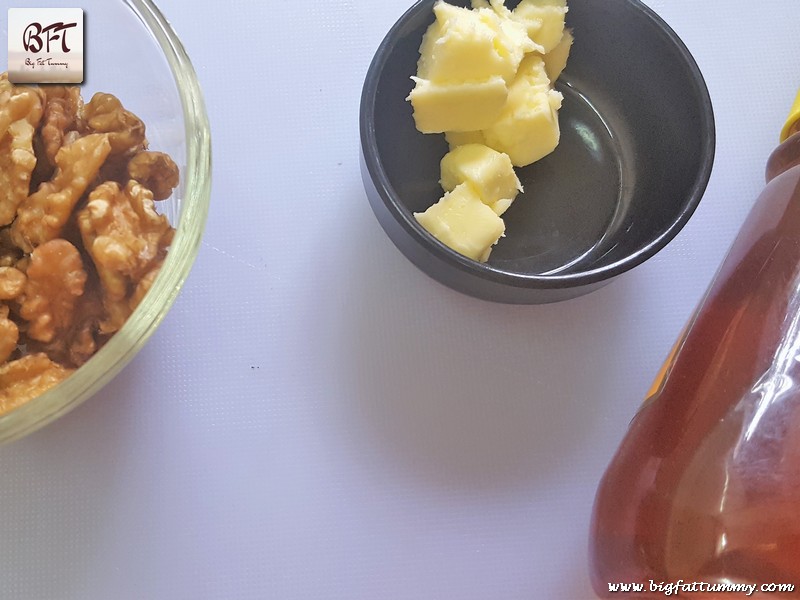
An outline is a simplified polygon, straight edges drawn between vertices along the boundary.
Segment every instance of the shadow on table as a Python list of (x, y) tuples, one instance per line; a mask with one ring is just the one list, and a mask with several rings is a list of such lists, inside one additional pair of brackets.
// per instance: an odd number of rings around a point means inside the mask
[(478, 301), (445, 288), (419, 272), (386, 241), (371, 235), (355, 236), (347, 302), (343, 302), (338, 334), (341, 345), (337, 362), (353, 400), (344, 419), (360, 428), (351, 431), (362, 452), (376, 452), (414, 478), (423, 478), (446, 488), (452, 486), (493, 493), (504, 487), (527, 486), (553, 472), (575, 472), (574, 454), (586, 452), (585, 443), (610, 396), (614, 378), (624, 371), (614, 347), (626, 341), (626, 307), (633, 283), (626, 276), (589, 296), (550, 306), (510, 306)]

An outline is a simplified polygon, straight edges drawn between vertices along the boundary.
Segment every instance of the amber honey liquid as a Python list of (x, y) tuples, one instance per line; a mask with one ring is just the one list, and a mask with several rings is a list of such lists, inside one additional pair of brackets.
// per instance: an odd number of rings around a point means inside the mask
[[(652, 396), (633, 421), (598, 490), (591, 530), (590, 557), (594, 589), (600, 597), (666, 598), (662, 592), (649, 592), (651, 583), (700, 582), (710, 583), (795, 584), (794, 593), (752, 594), (751, 598), (800, 598), (800, 134), (795, 134), (771, 155), (767, 170), (768, 185), (758, 200)], [(645, 583), (644, 595), (609, 593), (609, 583)], [(745, 598), (743, 593), (728, 595), (688, 592), (670, 596), (682, 598)]]

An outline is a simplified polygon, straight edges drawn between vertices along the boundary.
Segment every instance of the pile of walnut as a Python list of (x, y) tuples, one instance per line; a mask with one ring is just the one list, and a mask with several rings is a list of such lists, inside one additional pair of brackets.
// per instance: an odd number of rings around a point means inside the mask
[(6, 413), (65, 379), (76, 368), (83, 364), (121, 327), (148, 290), (161, 267), (174, 233), (166, 217), (155, 212), (154, 200), (168, 199), (179, 180), (178, 168), (167, 154), (148, 151), (144, 124), (111, 94), (98, 93), (85, 105), (78, 87), (52, 86), (30, 87), (12, 85), (5, 74), (0, 76), (0, 310), (0, 414)]

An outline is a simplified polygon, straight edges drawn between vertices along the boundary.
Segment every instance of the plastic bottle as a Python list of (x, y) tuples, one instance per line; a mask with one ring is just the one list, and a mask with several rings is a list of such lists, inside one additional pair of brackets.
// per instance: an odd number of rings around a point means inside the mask
[[(590, 532), (590, 565), (594, 591), (601, 597), (674, 598), (708, 599), (746, 596), (743, 589), (725, 586), (756, 586), (750, 598), (800, 598), (800, 95), (782, 133), (781, 144), (767, 160), (767, 186), (759, 197), (699, 308), (698, 308), (658, 377), (650, 395), (634, 419), (598, 488)], [(614, 593), (608, 585), (643, 585), (642, 593)], [(773, 585), (794, 584), (794, 591), (761, 595)], [(734, 595), (715, 594), (713, 590), (741, 590)]]

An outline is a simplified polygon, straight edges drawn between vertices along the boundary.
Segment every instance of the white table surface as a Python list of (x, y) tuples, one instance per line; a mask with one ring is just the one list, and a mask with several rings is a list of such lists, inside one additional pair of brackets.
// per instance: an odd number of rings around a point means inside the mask
[(510, 307), (474, 300), (442, 287), (418, 271), (392, 246), (369, 209), (358, 171), (358, 113), (361, 85), (374, 49), (411, 0), (324, 3), (160, 0), (163, 10), (185, 42), (206, 94), (213, 139), (214, 184), (207, 232), (190, 280), (160, 330), (128, 368), (95, 398), (44, 430), (0, 449), (0, 597), (4, 599), (557, 600), (588, 600), (587, 529), (596, 484), (669, 348), (704, 291), (763, 183), (763, 167), (800, 81), (800, 38), (796, 33), (800, 4), (795, 0), (732, 1), (654, 0), (650, 3), (684, 39), (705, 74), (716, 112), (718, 144), (714, 170), (705, 198), (685, 230), (658, 256), (595, 294), (553, 306)]

